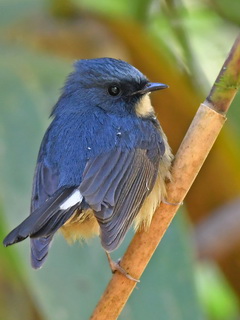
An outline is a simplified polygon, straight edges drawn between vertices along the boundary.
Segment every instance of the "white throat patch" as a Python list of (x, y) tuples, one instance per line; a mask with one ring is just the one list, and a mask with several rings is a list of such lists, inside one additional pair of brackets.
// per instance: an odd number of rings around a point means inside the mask
[(138, 117), (146, 117), (155, 111), (154, 110), (154, 109), (152, 105), (151, 106), (151, 101), (149, 95), (150, 94), (145, 94), (140, 100), (136, 106), (136, 113)]

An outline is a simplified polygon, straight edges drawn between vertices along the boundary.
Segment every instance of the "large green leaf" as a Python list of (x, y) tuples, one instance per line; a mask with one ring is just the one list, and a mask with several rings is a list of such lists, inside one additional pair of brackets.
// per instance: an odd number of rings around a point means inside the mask
[(44, 6), (44, 1), (28, 0), (19, 1), (17, 0), (0, 0), (0, 26), (8, 26), (15, 23), (20, 21), (25, 17), (32, 13), (34, 14), (37, 10), (42, 10)]
[[(7, 320), (22, 320), (23, 318), (26, 320), (42, 320), (41, 310), (37, 307), (35, 299), (31, 295), (28, 289), (28, 285), (24, 278), (23, 272), (23, 268), (22, 268), (24, 264), (19, 261), (19, 257), (16, 249), (10, 250), (6, 250), (1, 244), (0, 249), (0, 319)], [(1, 205), (0, 212), (0, 238), (1, 240), (6, 232), (6, 226), (3, 215), (2, 207)]]

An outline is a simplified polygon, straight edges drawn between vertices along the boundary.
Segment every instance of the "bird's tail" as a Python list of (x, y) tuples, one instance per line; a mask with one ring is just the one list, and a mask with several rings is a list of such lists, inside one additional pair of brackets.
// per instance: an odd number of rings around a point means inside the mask
[(29, 237), (31, 238), (31, 259), (33, 268), (40, 268), (46, 258), (51, 241), (55, 232), (72, 216), (79, 206), (82, 199), (79, 192), (74, 190), (74, 188), (70, 188), (62, 191), (48, 199), (42, 206), (38, 208), (31, 214), (18, 226), (7, 235), (3, 242), (4, 246), (8, 246), (21, 241)]
[(48, 254), (49, 247), (51, 243), (53, 235), (48, 236), (44, 237), (33, 239), (35, 238), (31, 238), (30, 240), (31, 246), (31, 264), (34, 269), (38, 269), (42, 266), (46, 259)]

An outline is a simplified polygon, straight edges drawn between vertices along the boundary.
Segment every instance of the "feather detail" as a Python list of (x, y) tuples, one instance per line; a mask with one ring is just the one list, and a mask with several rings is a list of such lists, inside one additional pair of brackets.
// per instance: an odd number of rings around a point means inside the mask
[(7, 237), (4, 240), (4, 245), (7, 246), (23, 240), (29, 236), (32, 237), (39, 237), (43, 236), (45, 237), (51, 235), (67, 221), (78, 207), (81, 202), (77, 202), (74, 206), (65, 210), (61, 210), (60, 207), (75, 191), (74, 187), (73, 188), (65, 189), (60, 192), (58, 192), (50, 198), (41, 206), (37, 209), (29, 216), (17, 227), (9, 233)]
[(126, 151), (119, 149), (115, 149), (107, 153), (102, 154), (92, 159), (87, 163), (79, 189), (85, 200), (94, 211), (95, 216), (100, 226), (100, 236), (103, 247), (109, 252), (114, 250), (120, 245), (144, 201), (151, 191), (156, 180), (160, 155), (157, 149), (151, 150), (151, 160), (148, 155), (148, 150), (144, 149), (133, 149)]
[(94, 236), (99, 235), (99, 225), (95, 216), (92, 209), (82, 210), (84, 211), (77, 210), (72, 216), (61, 228), (60, 230), (63, 235), (68, 242), (71, 243), (75, 242), (77, 240), (85, 240)]
[[(167, 143), (165, 146), (165, 152), (161, 159), (159, 164), (158, 175), (154, 186), (151, 192), (145, 200), (138, 214), (134, 220), (134, 229), (137, 230), (142, 229), (142, 228), (146, 230), (150, 225), (153, 215), (160, 202), (166, 198), (166, 189), (165, 182), (171, 180), (171, 174), (170, 169), (173, 157), (171, 150)], [(162, 131), (161, 134), (166, 142), (167, 140), (165, 135)]]
[(43, 237), (36, 239), (30, 239), (31, 245), (31, 264), (34, 269), (38, 269), (41, 268), (47, 257), (50, 244), (52, 240), (52, 234), (51, 236)]

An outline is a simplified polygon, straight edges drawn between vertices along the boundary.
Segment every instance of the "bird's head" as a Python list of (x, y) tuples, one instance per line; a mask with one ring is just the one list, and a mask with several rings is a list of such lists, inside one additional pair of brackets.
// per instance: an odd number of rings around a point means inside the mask
[(85, 108), (100, 108), (107, 112), (122, 115), (133, 113), (146, 118), (153, 110), (149, 97), (149, 93), (153, 91), (167, 88), (167, 85), (160, 83), (152, 83), (137, 69), (124, 61), (111, 58), (100, 58), (98, 59), (80, 60), (75, 63), (75, 71), (70, 74), (63, 89), (63, 93), (53, 112), (54, 113), (66, 111), (76, 111)]

